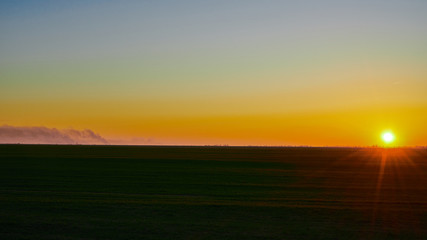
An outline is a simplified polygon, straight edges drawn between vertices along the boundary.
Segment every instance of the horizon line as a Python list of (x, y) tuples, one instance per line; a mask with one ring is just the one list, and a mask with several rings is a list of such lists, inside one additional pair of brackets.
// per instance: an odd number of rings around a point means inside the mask
[(225, 148), (230, 147), (228, 148), (238, 147), (269, 148), (372, 148), (372, 149), (376, 148), (387, 149), (392, 148), (390, 149), (407, 148), (427, 148), (427, 146), (388, 146), (390, 147), (384, 146), (373, 145), (369, 146), (322, 146), (300, 145), (240, 145), (218, 144), (211, 144), (213, 145), (207, 144), (201, 145), (179, 144), (78, 144), (80, 143), (73, 144), (51, 143), (0, 143), (0, 145), (28, 145), (30, 146), (35, 145), (40, 146), (38, 145), (49, 146), (114, 146), (124, 146), (147, 147), (221, 147)]

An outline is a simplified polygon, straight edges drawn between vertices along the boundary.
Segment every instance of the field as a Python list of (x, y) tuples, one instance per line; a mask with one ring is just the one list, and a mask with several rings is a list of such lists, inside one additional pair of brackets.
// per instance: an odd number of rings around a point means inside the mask
[(427, 239), (427, 149), (335, 148), (278, 148), (256, 147), (154, 147), (120, 146), (0, 145), (0, 239), (247, 239)]

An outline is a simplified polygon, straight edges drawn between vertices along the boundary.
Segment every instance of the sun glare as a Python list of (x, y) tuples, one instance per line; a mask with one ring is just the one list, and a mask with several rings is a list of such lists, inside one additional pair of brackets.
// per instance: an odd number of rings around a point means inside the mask
[(394, 141), (395, 137), (393, 133), (389, 131), (385, 132), (384, 132), (381, 137), (382, 137), (382, 139), (386, 144), (390, 143)]

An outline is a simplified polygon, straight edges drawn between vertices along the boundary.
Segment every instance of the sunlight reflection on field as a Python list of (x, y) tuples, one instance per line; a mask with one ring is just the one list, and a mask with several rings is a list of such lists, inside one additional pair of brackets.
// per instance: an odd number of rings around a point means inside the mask
[[(119, 233), (122, 239), (132, 239), (131, 233), (139, 231), (140, 236), (151, 230), (153, 239), (163, 239), (165, 228), (170, 229), (169, 240), (183, 235), (195, 238), (201, 234), (211, 235), (218, 239), (342, 239), (351, 236), (356, 239), (424, 239), (427, 234), (425, 227), (427, 220), (427, 180), (424, 176), (427, 169), (427, 153), (425, 149), (385, 148), (280, 148), (258, 147), (175, 147), (94, 146), (0, 145), (0, 158), (3, 166), (0, 170), (0, 202), (5, 207), (0, 215), (0, 232), (9, 239), (28, 238), (36, 233), (39, 239), (49, 238), (40, 229), (50, 230), (59, 236), (75, 235), (81, 238), (87, 231), (101, 239)], [(118, 224), (124, 227), (117, 232), (113, 229)], [(179, 225), (180, 233), (174, 232)], [(115, 219), (106, 223), (105, 219)], [(64, 226), (72, 226), (64, 230)]]

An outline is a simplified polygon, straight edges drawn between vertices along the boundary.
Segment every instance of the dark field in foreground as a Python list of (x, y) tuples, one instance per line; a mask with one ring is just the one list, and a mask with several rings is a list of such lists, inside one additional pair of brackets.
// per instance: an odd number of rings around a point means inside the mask
[(417, 149), (361, 149), (339, 148), (256, 148), (234, 147), (167, 147), (0, 145), (0, 239), (387, 239), (427, 239), (427, 150)]

